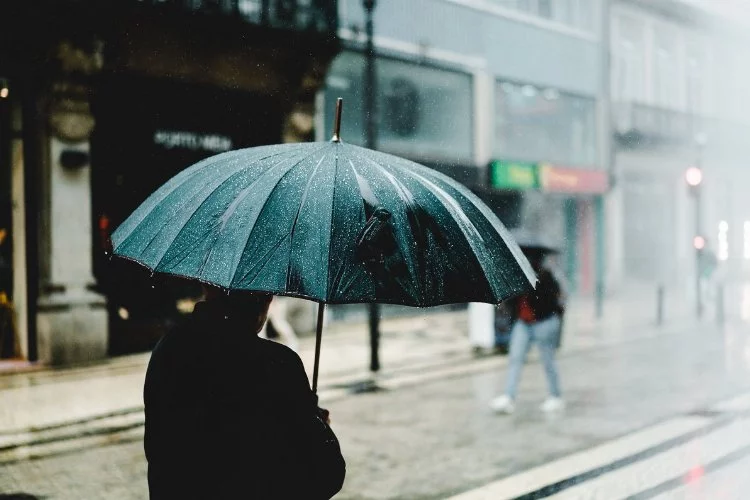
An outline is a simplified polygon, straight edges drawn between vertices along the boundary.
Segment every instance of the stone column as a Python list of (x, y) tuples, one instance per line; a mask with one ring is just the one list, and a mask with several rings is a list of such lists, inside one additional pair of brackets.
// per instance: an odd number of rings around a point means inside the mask
[(92, 244), (90, 164), (88, 160), (89, 144), (87, 140), (65, 145), (59, 138), (50, 137), (49, 160), (49, 200), (45, 200), (49, 207), (49, 218), (48, 275), (42, 287), (38, 302), (37, 331), (40, 361), (52, 364), (66, 364), (99, 359), (106, 356), (108, 344), (107, 317), (104, 297), (89, 290), (94, 283), (92, 271)]
[(94, 124), (89, 103), (89, 79), (102, 69), (102, 45), (95, 40), (81, 48), (64, 40), (59, 43), (56, 53), (59, 72), (50, 84), (44, 112), (47, 123), (42, 132), (42, 169), (39, 206), (41, 217), (39, 240), (40, 244), (40, 287), (37, 305), (37, 336), (39, 360), (51, 364), (67, 364), (94, 360), (106, 357), (108, 349), (107, 315), (104, 298), (93, 291), (92, 231), (90, 137)]

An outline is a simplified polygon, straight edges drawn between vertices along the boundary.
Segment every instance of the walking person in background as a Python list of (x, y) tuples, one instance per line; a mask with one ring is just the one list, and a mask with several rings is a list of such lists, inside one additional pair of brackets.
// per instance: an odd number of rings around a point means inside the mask
[(549, 396), (541, 408), (545, 411), (557, 411), (564, 408), (564, 402), (562, 398), (555, 358), (560, 333), (563, 310), (560, 285), (551, 271), (544, 266), (544, 252), (537, 250), (525, 250), (526, 254), (538, 277), (537, 290), (510, 301), (509, 308), (514, 317), (509, 350), (509, 370), (506, 383), (505, 393), (492, 401), (490, 406), (496, 412), (510, 414), (515, 410), (515, 400), (522, 370), (532, 343), (537, 344), (549, 387)]

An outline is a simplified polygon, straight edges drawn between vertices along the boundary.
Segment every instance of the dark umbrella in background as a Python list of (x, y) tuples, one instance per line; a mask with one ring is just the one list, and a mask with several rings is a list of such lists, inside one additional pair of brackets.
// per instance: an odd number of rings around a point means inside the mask
[(525, 254), (532, 254), (547, 255), (560, 253), (560, 249), (546, 238), (526, 230), (521, 230), (512, 232), (515, 241)]
[(383, 303), (423, 307), (453, 303), (480, 302), (496, 303), (529, 290), (535, 281), (533, 271), (508, 231), (486, 205), (458, 182), (416, 163), (342, 142), (339, 137), (341, 102), (339, 98), (334, 136), (330, 142), (274, 145), (233, 151), (210, 157), (182, 171), (157, 190), (122, 223), (112, 236), (113, 255), (135, 261), (156, 273), (189, 278), (228, 290), (255, 291), (310, 299), (319, 303), (313, 387), (316, 391), (324, 304)]

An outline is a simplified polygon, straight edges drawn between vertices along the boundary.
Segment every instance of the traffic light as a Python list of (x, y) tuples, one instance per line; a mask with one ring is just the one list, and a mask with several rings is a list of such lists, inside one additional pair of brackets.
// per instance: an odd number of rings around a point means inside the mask
[(693, 188), (697, 188), (702, 183), (703, 179), (703, 174), (701, 169), (694, 166), (687, 169), (685, 175), (686, 181), (689, 186)]

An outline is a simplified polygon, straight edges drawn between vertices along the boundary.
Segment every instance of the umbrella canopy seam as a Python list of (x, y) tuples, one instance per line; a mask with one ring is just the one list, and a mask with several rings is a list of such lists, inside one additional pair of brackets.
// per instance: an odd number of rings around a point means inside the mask
[[(257, 218), (260, 218), (267, 206), (270, 199), (279, 187), (281, 181), (289, 175), (296, 168), (302, 163), (316, 153), (322, 150), (326, 146), (324, 145), (312, 152), (307, 154), (300, 159), (285, 172), (276, 184), (271, 190), (258, 211), (258, 215)], [(242, 256), (247, 249), (249, 243), (256, 228), (254, 224), (248, 233), (244, 243), (242, 252), (239, 252), (239, 257), (235, 265), (235, 269), (229, 282), (229, 287), (236, 283), (237, 273)], [(264, 175), (269, 171), (267, 170), (261, 175)], [(244, 281), (244, 277), (239, 281)]]
[[(308, 179), (298, 208), (293, 221), (289, 237), (290, 241), (288, 262), (285, 281), (288, 287), (289, 285), (292, 272), (292, 261), (291, 256), (293, 249), (293, 243), (296, 230), (300, 215), (306, 201), (312, 183), (322, 163), (326, 156), (324, 154), (314, 168)], [(328, 261), (327, 255), (326, 258), (321, 260)]]

